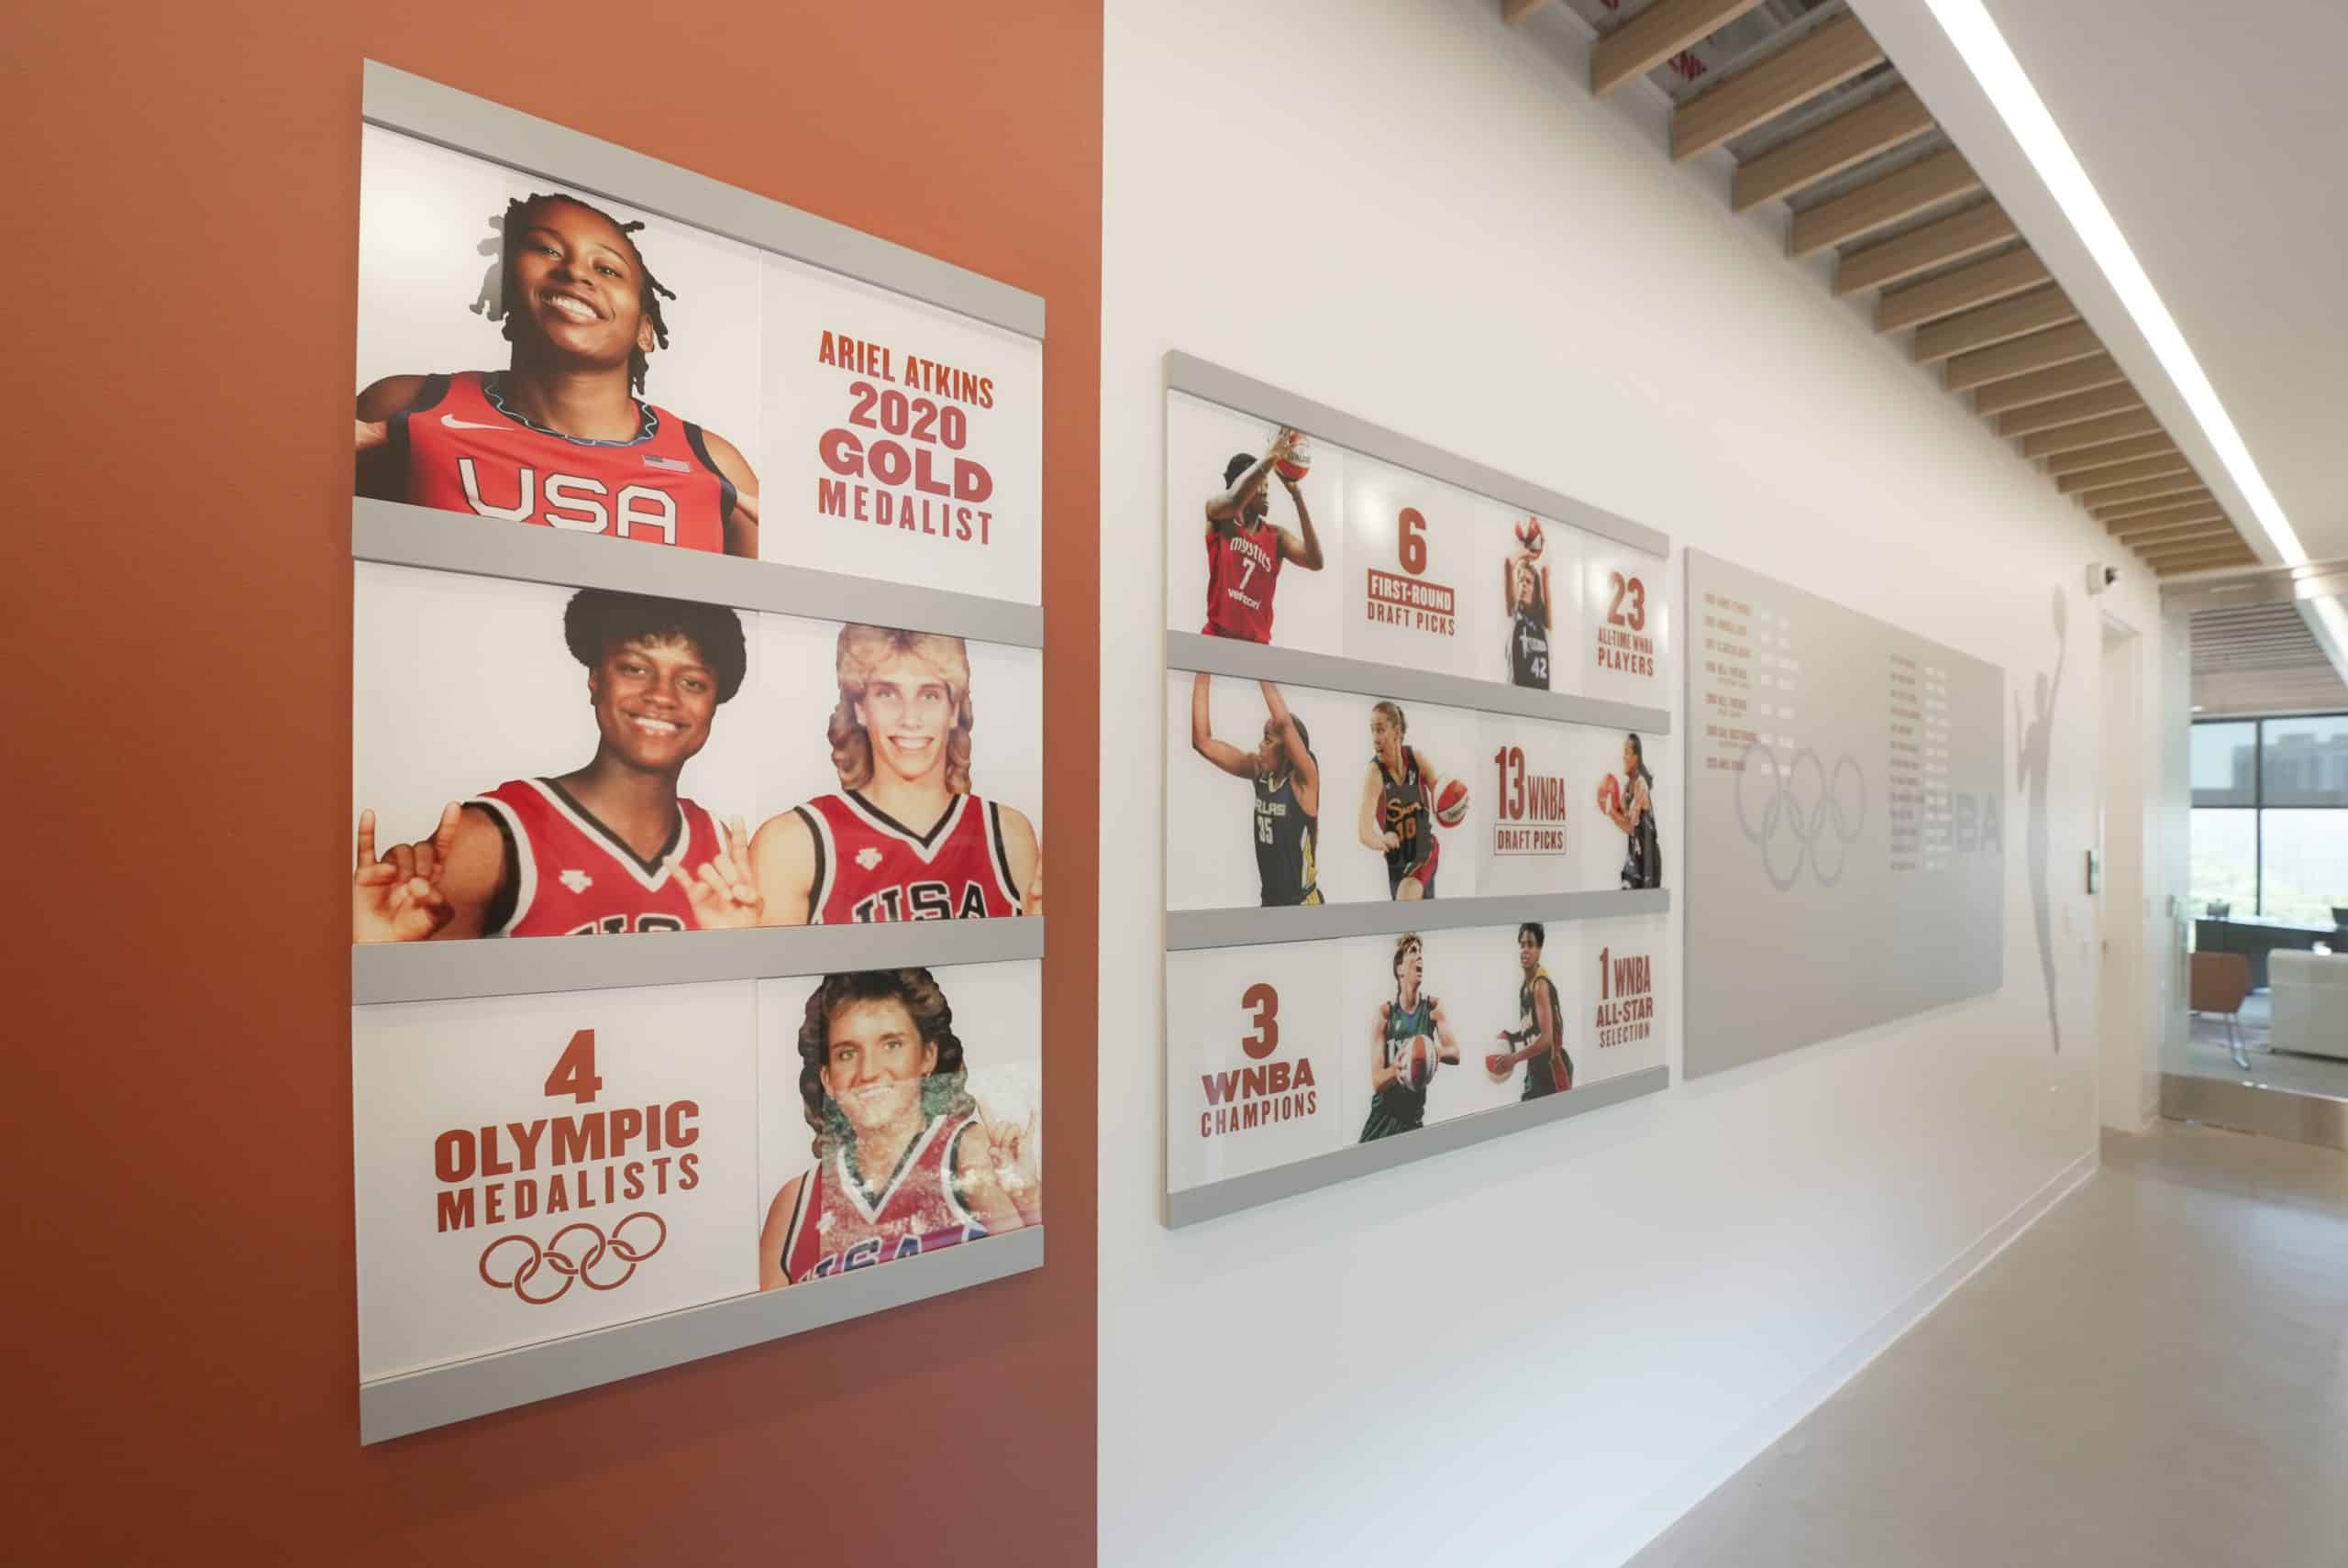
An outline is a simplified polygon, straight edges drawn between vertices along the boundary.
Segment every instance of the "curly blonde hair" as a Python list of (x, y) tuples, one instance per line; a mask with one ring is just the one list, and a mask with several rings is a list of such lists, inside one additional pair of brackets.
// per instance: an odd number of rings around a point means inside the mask
[(837, 641), (836, 664), (839, 699), (827, 722), (826, 734), (842, 789), (858, 790), (872, 781), (874, 765), (869, 736), (854, 714), (876, 668), (900, 653), (909, 655), (934, 668), (946, 681), (957, 714), (946, 752), (946, 782), (951, 794), (967, 794), (970, 789), (971, 734), (973, 724), (969, 667), (965, 641), (958, 636), (853, 624), (844, 625)]

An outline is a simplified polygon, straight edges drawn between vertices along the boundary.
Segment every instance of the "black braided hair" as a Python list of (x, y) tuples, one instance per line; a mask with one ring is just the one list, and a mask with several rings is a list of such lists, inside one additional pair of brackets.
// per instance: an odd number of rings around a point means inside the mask
[[(638, 267), (640, 308), (652, 326), (658, 347), (664, 349), (669, 346), (669, 333), (660, 301), (678, 297), (655, 276), (633, 237), (647, 226), (641, 220), (622, 222), (593, 204), (566, 192), (537, 193), (508, 202), (504, 215), (501, 266), (506, 282), (510, 285), (512, 261), (531, 211), (545, 203), (566, 202), (605, 220), (625, 236)], [(644, 392), (648, 357), (641, 348), (631, 348), (629, 366), (631, 387), (638, 394)], [(505, 300), (501, 298), (494, 315), (503, 321), (502, 333), (509, 342), (513, 338), (512, 315)]]

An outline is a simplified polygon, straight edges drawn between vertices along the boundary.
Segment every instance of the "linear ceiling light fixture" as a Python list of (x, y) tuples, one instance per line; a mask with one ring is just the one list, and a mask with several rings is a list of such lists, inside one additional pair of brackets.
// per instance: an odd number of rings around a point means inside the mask
[(1924, 0), (2054, 195), (2182, 395), (2224, 467), (2243, 493), (2260, 528), (2287, 566), (2298, 566), (2309, 557), (2181, 332), (2016, 57), (1979, 0)]

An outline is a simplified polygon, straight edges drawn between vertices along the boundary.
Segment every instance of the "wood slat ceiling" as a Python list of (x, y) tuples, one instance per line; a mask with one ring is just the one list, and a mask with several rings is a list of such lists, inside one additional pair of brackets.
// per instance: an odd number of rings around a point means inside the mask
[(2244, 711), (2338, 707), (2348, 694), (2295, 602), (2284, 602), (2196, 612), (2190, 618), (2192, 701), (2210, 714)]
[[(1909, 335), (1908, 352), (2044, 473), (2160, 575), (2254, 561), (2254, 552), (2071, 302), (1844, 0), (1567, 0), (1599, 34), (1590, 56), (1590, 91), (1601, 96), (1647, 75), (1672, 98), (1671, 158), (1679, 162), (1725, 146), (1735, 160), (1729, 206), (1739, 214), (1786, 205), (1789, 257), (1833, 253), (1831, 290), (1838, 296), (1876, 292), (1875, 329)], [(1501, 0), (1509, 21), (1520, 21), (1555, 0)]]

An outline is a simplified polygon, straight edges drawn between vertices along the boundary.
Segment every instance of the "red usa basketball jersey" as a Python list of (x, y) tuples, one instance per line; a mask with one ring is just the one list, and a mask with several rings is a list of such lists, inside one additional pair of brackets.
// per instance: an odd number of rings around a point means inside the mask
[(793, 1283), (931, 1252), (986, 1237), (987, 1232), (964, 1205), (956, 1188), (953, 1163), (957, 1143), (975, 1123), (975, 1118), (933, 1117), (908, 1149), (885, 1188), (874, 1197), (848, 1173), (844, 1143), (821, 1161), (802, 1182), (779, 1261), (785, 1277)]
[(494, 378), (470, 371), (428, 377), (415, 402), (386, 423), (405, 475), (405, 499), (412, 503), (512, 522), (723, 553), (725, 523), (735, 504), (735, 487), (714, 468), (701, 428), (649, 403), (637, 403), (642, 416), (638, 435), (627, 441), (586, 440), (536, 427), (503, 404)]
[(505, 839), (512, 875), (510, 906), (491, 909), (483, 934), (494, 936), (542, 936), (685, 931), (695, 926), (686, 878), (715, 857), (723, 844), (712, 815), (692, 801), (679, 799), (676, 826), (661, 853), (650, 861), (640, 859), (621, 839), (552, 780), (535, 778), (505, 782), (466, 803), (488, 811)]
[(926, 834), (916, 833), (877, 809), (857, 790), (820, 796), (794, 809), (807, 823), (815, 843), (816, 863), (810, 923), (999, 917), (1021, 914), (1024, 903), (1011, 874), (998, 804), (971, 794), (956, 795), (945, 814)]
[(1209, 559), (1208, 602), (1203, 634), (1264, 643), (1270, 641), (1273, 614), (1273, 596), (1283, 558), (1279, 533), (1268, 524), (1250, 529), (1235, 523), (1210, 527), (1206, 542)]

